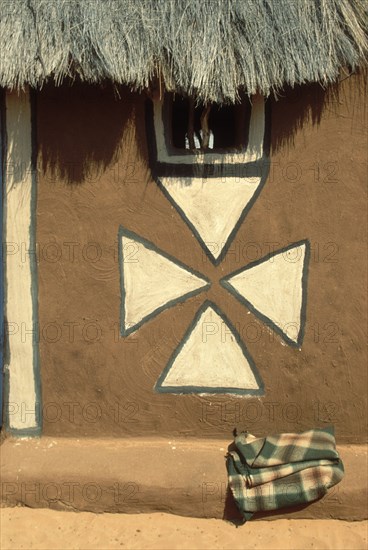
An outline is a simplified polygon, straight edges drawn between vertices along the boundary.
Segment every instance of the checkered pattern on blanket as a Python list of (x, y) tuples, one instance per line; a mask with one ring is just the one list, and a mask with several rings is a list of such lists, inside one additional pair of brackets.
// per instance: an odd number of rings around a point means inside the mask
[(227, 466), (229, 478), (229, 485), (239, 509), (243, 514), (245, 519), (250, 519), (254, 512), (261, 511), (274, 510), (310, 502), (320, 498), (327, 493), (327, 489), (340, 482), (344, 474), (344, 469), (335, 446), (334, 427), (329, 427), (322, 429), (313, 429), (300, 434), (290, 433), (269, 436), (265, 438), (256, 438), (249, 434), (241, 434), (235, 438), (236, 451), (230, 451), (228, 455)]

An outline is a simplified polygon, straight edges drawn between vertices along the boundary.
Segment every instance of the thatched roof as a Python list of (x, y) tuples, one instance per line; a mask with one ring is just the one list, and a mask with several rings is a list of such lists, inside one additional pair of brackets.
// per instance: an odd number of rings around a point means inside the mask
[(147, 87), (157, 75), (168, 89), (194, 94), (205, 100), (218, 101), (235, 101), (239, 89), (245, 89), (248, 93), (261, 92), (267, 94), (284, 86), (319, 81), (324, 85), (335, 80), (342, 66), (354, 68), (367, 62), (367, 36), (368, 0), (0, 0), (0, 86), (14, 88), (29, 84), (36, 88), (52, 77), (58, 84), (66, 77), (76, 77), (89, 82), (100, 82), (106, 80), (127, 84), (136, 90)]

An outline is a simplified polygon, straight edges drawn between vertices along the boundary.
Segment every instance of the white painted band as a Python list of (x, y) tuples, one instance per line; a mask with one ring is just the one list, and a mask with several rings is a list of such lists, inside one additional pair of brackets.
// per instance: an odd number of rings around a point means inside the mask
[(8, 328), (8, 347), (5, 367), (8, 372), (8, 422), (10, 430), (25, 430), (37, 427), (36, 410), (37, 404), (34, 365), (34, 326), (32, 291), (31, 255), (36, 252), (31, 250), (32, 190), (33, 183), (32, 169), (31, 109), (29, 91), (19, 93), (13, 92), (6, 94), (6, 123), (7, 149), (5, 159), (4, 228), (6, 241), (4, 278), (5, 282), (5, 317)]

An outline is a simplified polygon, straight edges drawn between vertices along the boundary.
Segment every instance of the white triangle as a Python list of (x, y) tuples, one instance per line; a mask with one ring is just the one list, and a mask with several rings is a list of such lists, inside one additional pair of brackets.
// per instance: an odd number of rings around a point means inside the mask
[(270, 320), (292, 341), (297, 342), (301, 326), (301, 316), (303, 296), (302, 278), (306, 249), (306, 243), (302, 243), (276, 254), (254, 266), (247, 267), (235, 276), (231, 276), (226, 279), (233, 289), (259, 312)]
[(185, 177), (181, 178), (166, 177), (160, 179), (162, 185), (182, 211), (189, 222), (195, 229), (213, 257), (217, 260), (231, 233), (245, 208), (252, 198), (261, 181), (260, 177), (239, 178), (235, 177), (213, 178), (206, 179)]
[(164, 389), (165, 387), (182, 388), (193, 386), (202, 393), (204, 389), (209, 388), (226, 390), (231, 388), (241, 390), (259, 390), (260, 388), (250, 365), (251, 359), (246, 357), (236, 338), (234, 333), (225, 320), (214, 310), (212, 306), (208, 305), (199, 316), (190, 330), (184, 338), (182, 347), (172, 362), (166, 375), (162, 381), (158, 383), (158, 387)]
[(121, 262), (122, 272), (124, 319), (124, 333), (130, 333), (141, 325), (143, 320), (156, 314), (163, 308), (168, 307), (177, 301), (181, 301), (208, 285), (208, 281), (194, 273), (174, 259), (169, 258), (166, 254), (160, 251), (150, 243), (142, 240), (137, 236), (132, 236), (127, 232), (121, 234)]

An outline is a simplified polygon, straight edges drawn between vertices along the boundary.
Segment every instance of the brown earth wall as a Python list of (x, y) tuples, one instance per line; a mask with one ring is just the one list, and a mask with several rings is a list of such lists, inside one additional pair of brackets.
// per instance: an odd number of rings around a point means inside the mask
[[(339, 442), (360, 443), (366, 440), (367, 374), (365, 348), (366, 306), (366, 234), (367, 131), (363, 77), (351, 76), (334, 89), (324, 91), (318, 86), (307, 86), (285, 92), (281, 98), (271, 100), (271, 170), (261, 194), (241, 226), (226, 257), (217, 268), (210, 263), (189, 228), (153, 181), (148, 160), (145, 124), (145, 96), (121, 89), (77, 85), (45, 88), (37, 94), (38, 195), (37, 219), (40, 349), (44, 434), (51, 436), (99, 437), (158, 436), (167, 437), (187, 436), (231, 439), (234, 426), (261, 435), (283, 431), (296, 431), (334, 423)], [(264, 398), (159, 394), (152, 389), (205, 297), (216, 303), (240, 332), (266, 385)], [(290, 347), (217, 283), (223, 276), (276, 249), (308, 237), (311, 244), (305, 337), (301, 350)], [(120, 288), (117, 237), (120, 224), (213, 280), (211, 289), (165, 311), (126, 338), (120, 336)]]

